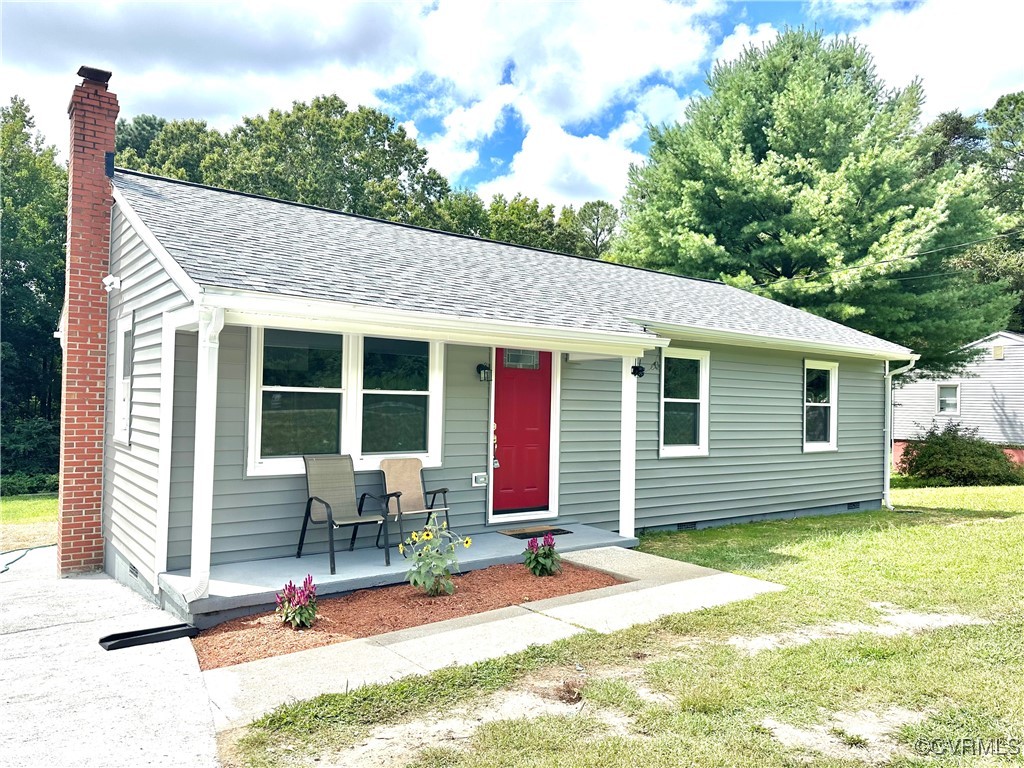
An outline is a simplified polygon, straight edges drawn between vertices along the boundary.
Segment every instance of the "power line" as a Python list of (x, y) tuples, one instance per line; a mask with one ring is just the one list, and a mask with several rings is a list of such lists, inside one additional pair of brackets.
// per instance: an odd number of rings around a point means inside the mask
[[(888, 263), (892, 263), (957, 248), (962, 248), (1010, 236), (1024, 232), (1024, 228), (994, 235), (990, 237), (972, 241), (944, 246), (929, 250), (916, 252), (893, 258), (862, 265), (849, 266), (821, 272), (778, 279), (767, 283), (755, 283), (755, 287), (769, 287), (781, 283), (793, 280), (806, 280), (855, 269), (862, 269)], [(895, 280), (901, 278), (888, 278)]]

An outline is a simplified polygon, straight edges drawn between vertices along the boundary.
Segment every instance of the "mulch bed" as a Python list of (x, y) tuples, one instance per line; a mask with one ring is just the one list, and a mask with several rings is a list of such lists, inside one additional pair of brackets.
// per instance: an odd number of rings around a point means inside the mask
[(318, 618), (312, 629), (296, 630), (283, 624), (273, 611), (232, 620), (204, 631), (192, 641), (202, 669), (206, 670), (309, 649), (515, 605), (614, 585), (622, 582), (609, 574), (564, 562), (562, 574), (550, 577), (534, 577), (523, 564), (499, 565), (469, 572), (455, 578), (457, 589), (454, 595), (432, 598), (406, 584), (362, 590), (339, 597), (318, 599)]

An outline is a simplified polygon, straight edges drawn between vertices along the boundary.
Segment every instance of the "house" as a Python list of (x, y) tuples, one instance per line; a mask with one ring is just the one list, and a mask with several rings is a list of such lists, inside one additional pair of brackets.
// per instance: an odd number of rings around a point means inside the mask
[[(106, 89), (110, 73), (83, 68), (69, 108), (72, 125), (67, 299), (60, 333), (65, 352), (60, 553), (62, 573), (100, 567), (164, 602), (173, 572), (189, 584), (179, 592), (189, 611), (210, 595), (211, 572), (238, 563), (294, 563), (305, 498), (302, 453), (352, 454), (362, 490), (379, 490), (381, 457), (420, 456), (429, 484), (448, 486), (453, 528), (472, 535), (536, 520), (589, 526), (631, 540), (637, 531), (880, 506), (887, 494), (887, 401), (893, 361), (914, 361), (911, 350), (720, 283), (677, 276), (433, 231), (113, 169), (116, 97)], [(325, 552), (321, 530), (305, 551)]]
[(893, 417), (894, 459), (898, 461), (907, 442), (918, 438), (934, 425), (940, 428), (954, 422), (978, 430), (978, 435), (985, 440), (1003, 446), (1006, 453), (1018, 463), (1024, 464), (1024, 335), (1002, 330), (967, 346), (982, 351), (959, 376), (938, 380), (917, 379), (901, 384), (893, 394)]

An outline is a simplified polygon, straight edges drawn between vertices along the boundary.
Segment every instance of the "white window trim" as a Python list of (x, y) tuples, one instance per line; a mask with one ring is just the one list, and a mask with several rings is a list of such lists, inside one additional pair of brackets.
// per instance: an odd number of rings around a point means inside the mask
[(123, 376), (125, 356), (129, 351), (125, 348), (124, 337), (126, 333), (132, 331), (132, 348), (135, 344), (132, 315), (129, 314), (116, 320), (115, 333), (115, 342), (116, 348), (114, 378), (114, 426), (113, 437), (116, 442), (125, 446), (130, 445), (131, 394), (131, 374), (127, 377)]
[[(961, 408), (961, 389), (960, 382), (937, 382), (935, 390), (935, 414), (938, 416), (959, 416)], [(956, 391), (956, 405), (954, 410), (941, 410), (941, 387), (954, 387)]]
[[(801, 417), (803, 428), (803, 449), (804, 453), (827, 452), (833, 452), (838, 450), (838, 418), (839, 366), (838, 362), (813, 360), (805, 360), (803, 382), (801, 393), (802, 408)], [(806, 389), (808, 369), (828, 370), (830, 387), (829, 398), (830, 417), (829, 422), (829, 434), (830, 438), (828, 442), (811, 442), (807, 440), (806, 425), (807, 394)]]
[[(660, 458), (709, 456), (710, 366), (710, 351), (670, 347), (662, 349), (661, 374), (659, 392), (659, 454)], [(697, 360), (699, 364), (699, 418), (698, 441), (697, 445), (666, 445), (664, 441), (665, 407), (665, 382), (666, 358), (675, 358)], [(693, 402), (672, 397), (668, 402)]]
[[(342, 398), (340, 453), (351, 455), (356, 471), (379, 470), (382, 459), (414, 457), (422, 460), (424, 468), (442, 467), (443, 414), (444, 343), (429, 340), (428, 444), (426, 452), (363, 455), (361, 450), (363, 341), (364, 335), (337, 334), (343, 336), (341, 388), (326, 388), (321, 391), (339, 394)], [(302, 456), (264, 458), (260, 457), (261, 433), (261, 380), (264, 327), (251, 327), (250, 332), (250, 349), (248, 379), (247, 448), (246, 475), (255, 477), (268, 476), (303, 475), (305, 468)], [(371, 333), (372, 338), (399, 338), (385, 334)], [(288, 387), (272, 387), (271, 390), (296, 390)], [(303, 392), (316, 390), (300, 388)]]

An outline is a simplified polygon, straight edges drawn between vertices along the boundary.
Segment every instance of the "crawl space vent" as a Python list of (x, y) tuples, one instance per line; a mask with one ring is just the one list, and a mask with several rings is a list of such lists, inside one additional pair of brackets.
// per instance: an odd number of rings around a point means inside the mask
[(677, 531), (692, 530), (696, 529), (696, 522), (685, 522), (677, 524)]
[(847, 504), (847, 510), (858, 510), (861, 506), (860, 502), (851, 502)]
[(134, 578), (138, 578), (139, 573), (137, 567), (133, 564), (129, 564), (129, 572), (130, 576)]

